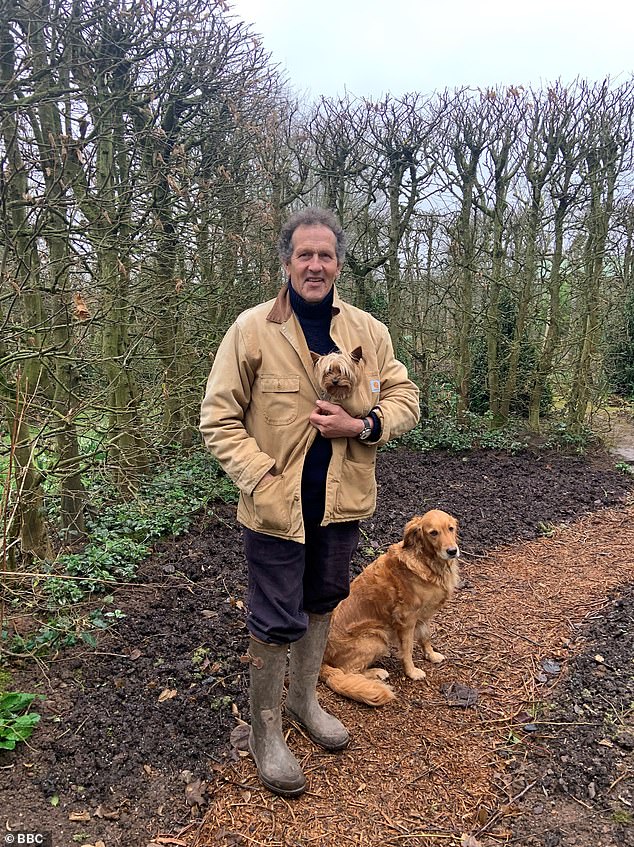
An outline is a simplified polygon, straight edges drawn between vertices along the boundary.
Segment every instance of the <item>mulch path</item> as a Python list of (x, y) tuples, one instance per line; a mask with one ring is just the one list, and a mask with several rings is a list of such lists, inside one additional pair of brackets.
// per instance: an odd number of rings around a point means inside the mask
[[(549, 720), (538, 720), (533, 711), (566, 676), (566, 666), (579, 648), (578, 634), (587, 618), (606, 605), (611, 591), (634, 580), (634, 561), (621, 553), (634, 548), (634, 506), (589, 515), (547, 538), (500, 549), (484, 557), (466, 557), (460, 566), (464, 582), (454, 601), (440, 614), (434, 644), (447, 656), (442, 666), (425, 665), (428, 676), (422, 683), (404, 679), (396, 662), (389, 663), (398, 700), (378, 710), (347, 702), (324, 689), (321, 698), (349, 727), (353, 741), (346, 752), (335, 755), (323, 753), (298, 731), (291, 730), (289, 743), (305, 768), (310, 790), (294, 802), (274, 797), (258, 786), (252, 761), (243, 757), (219, 771), (212, 790), (212, 804), (202, 824), (192, 824), (177, 837), (191, 847), (249, 845), (359, 845), (380, 847), (436, 844), (449, 846), (469, 844), (505, 843), (512, 838), (518, 800), (526, 788), (517, 790), (507, 763), (534, 743), (537, 720), (540, 734), (549, 733)], [(453, 706), (442, 693), (456, 682), (478, 693), (476, 706)]]

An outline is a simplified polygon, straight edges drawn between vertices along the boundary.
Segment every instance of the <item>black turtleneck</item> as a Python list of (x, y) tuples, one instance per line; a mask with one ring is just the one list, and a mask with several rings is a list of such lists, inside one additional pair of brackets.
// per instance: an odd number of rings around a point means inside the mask
[(335, 350), (336, 346), (330, 336), (330, 326), (334, 293), (332, 288), (323, 300), (317, 303), (309, 303), (300, 296), (289, 282), (290, 303), (301, 325), (309, 349), (320, 355), (324, 355)]
[[(327, 472), (332, 453), (332, 446), (330, 440), (322, 437), (318, 431), (316, 437), (305, 459), (301, 486), (302, 506), (304, 521), (308, 523), (319, 524), (323, 518), (325, 503), (325, 493)], [(320, 355), (324, 355), (337, 348), (330, 335), (330, 326), (334, 293), (333, 288), (320, 303), (308, 303), (298, 294), (289, 282), (290, 302), (302, 329), (309, 349)]]

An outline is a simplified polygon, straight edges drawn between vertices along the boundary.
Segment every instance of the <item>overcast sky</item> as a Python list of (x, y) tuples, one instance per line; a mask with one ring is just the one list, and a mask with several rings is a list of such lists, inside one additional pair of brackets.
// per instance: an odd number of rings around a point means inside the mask
[(261, 34), (264, 46), (285, 71), (296, 92), (313, 98), (343, 94), (346, 90), (353, 95), (377, 98), (386, 93), (397, 95), (414, 90), (423, 93), (462, 86), (485, 87), (501, 83), (537, 87), (560, 78), (565, 83), (579, 77), (597, 82), (610, 75), (616, 83), (627, 81), (634, 70), (634, 0), (442, 0), (240, 0), (228, 0), (234, 14), (252, 25), (253, 31)]

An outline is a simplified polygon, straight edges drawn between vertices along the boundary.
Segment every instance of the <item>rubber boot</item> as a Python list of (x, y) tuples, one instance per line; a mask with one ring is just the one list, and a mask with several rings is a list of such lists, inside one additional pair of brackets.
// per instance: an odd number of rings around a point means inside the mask
[(286, 665), (287, 645), (266, 644), (250, 638), (248, 656), (250, 666), (250, 697), (251, 727), (248, 746), (257, 768), (260, 781), (272, 792), (289, 797), (297, 796), (303, 793), (306, 787), (305, 777), (299, 764), (287, 746), (282, 731), (281, 702)]
[(301, 639), (291, 644), (290, 651), (289, 686), (285, 704), (287, 714), (304, 728), (313, 741), (327, 750), (336, 751), (345, 748), (349, 742), (349, 733), (338, 719), (321, 708), (317, 699), (316, 687), (327, 639), (331, 614), (321, 615), (310, 614), (307, 632)]

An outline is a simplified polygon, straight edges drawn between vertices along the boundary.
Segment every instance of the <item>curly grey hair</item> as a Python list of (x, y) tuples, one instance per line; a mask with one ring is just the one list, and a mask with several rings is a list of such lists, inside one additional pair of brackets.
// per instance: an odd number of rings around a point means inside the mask
[(327, 227), (334, 233), (336, 240), (336, 254), (339, 264), (343, 264), (345, 258), (346, 246), (345, 235), (341, 226), (334, 213), (327, 209), (319, 207), (309, 207), (294, 213), (282, 227), (278, 242), (278, 254), (283, 264), (287, 264), (291, 259), (293, 250), (292, 237), (298, 226), (315, 226), (319, 225)]

